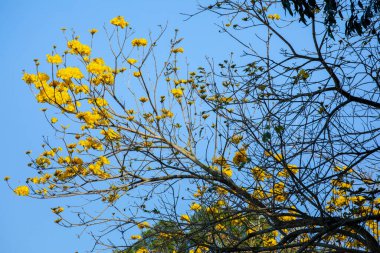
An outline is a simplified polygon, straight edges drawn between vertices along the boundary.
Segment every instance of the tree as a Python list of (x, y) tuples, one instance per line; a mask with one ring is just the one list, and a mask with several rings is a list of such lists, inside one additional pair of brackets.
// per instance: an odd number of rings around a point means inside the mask
[[(345, 31), (346, 35), (356, 34), (360, 35), (367, 34), (377, 35), (378, 40), (380, 40), (379, 23), (378, 25), (379, 20), (378, 16), (380, 11), (380, 2), (376, 0), (363, 1), (357, 0), (359, 1), (352, 0), (348, 1), (330, 0), (317, 1), (315, 0), (306, 1), (294, 0), (282, 0), (281, 4), (286, 13), (292, 16), (299, 15), (299, 21), (305, 24), (309, 21), (315, 18), (315, 14), (321, 11), (323, 12), (324, 16), (323, 22), (327, 29), (329, 35), (333, 37), (333, 31), (339, 22), (345, 22)], [(255, 4), (255, 2), (273, 3), (276, 1), (257, 1), (254, 0), (250, 1), (217, 1), (213, 4), (207, 7), (207, 9), (212, 9), (221, 6), (226, 3), (235, 3), (241, 6), (248, 4)]]
[[(46, 57), (52, 68), (50, 75), (40, 72), (40, 62), (36, 61), (36, 74), (24, 74), (23, 80), (35, 88), (37, 101), (50, 107), (45, 113), (64, 145), (56, 146), (45, 140), (45, 152), (33, 159), (31, 165), (41, 175), (27, 180), (28, 185), (13, 189), (17, 194), (45, 198), (57, 198), (73, 196), (86, 196), (86, 205), (72, 209), (78, 218), (76, 222), (64, 217), (62, 207), (52, 209), (59, 217), (56, 222), (64, 226), (91, 226), (97, 247), (140, 252), (153, 252), (158, 246), (179, 252), (301, 252), (379, 252), (379, 174), (378, 111), (380, 107), (379, 48), (376, 34), (345, 34), (343, 22), (332, 26), (325, 26), (325, 14), (315, 9), (306, 26), (281, 14), (282, 7), (271, 1), (221, 1), (200, 9), (218, 14), (225, 24), (219, 28), (237, 40), (243, 51), (243, 57), (232, 57), (216, 66), (213, 62), (194, 71), (181, 64), (181, 55), (184, 51), (176, 34), (166, 50), (168, 57), (161, 62), (156, 55), (163, 29), (156, 39), (131, 38), (127, 23), (121, 16), (111, 20), (115, 30), (108, 32), (114, 64), (110, 66), (102, 59), (91, 55), (91, 48), (74, 37), (67, 42), (68, 48), (63, 58), (57, 53)], [(72, 126), (59, 126), (58, 119), (50, 116), (50, 109), (63, 113), (59, 121)], [(303, 34), (303, 41), (295, 41), (291, 34)], [(133, 85), (126, 85), (122, 78), (128, 74)], [(245, 31), (256, 35), (257, 41), (245, 35)], [(121, 240), (115, 240), (115, 232), (120, 232)], [(136, 232), (142, 229), (141, 241)], [(149, 66), (155, 67), (149, 76)]]

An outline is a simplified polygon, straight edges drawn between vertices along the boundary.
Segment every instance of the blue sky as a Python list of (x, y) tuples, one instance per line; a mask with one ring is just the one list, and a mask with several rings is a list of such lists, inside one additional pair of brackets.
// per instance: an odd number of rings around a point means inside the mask
[[(175, 28), (180, 28), (180, 36), (185, 38), (182, 45), (186, 50), (186, 57), (197, 66), (203, 61), (205, 56), (226, 56), (233, 48), (231, 41), (225, 39), (225, 35), (219, 34), (215, 23), (220, 22), (211, 14), (198, 16), (188, 21), (184, 22), (185, 17), (178, 13), (185, 12), (189, 13), (196, 10), (196, 1), (190, 0), (164, 0), (122, 1), (110, 0), (106, 1), (94, 0), (89, 1), (67, 0), (63, 1), (21, 0), (9, 0), (0, 2), (0, 29), (1, 33), (0, 68), (2, 80), (1, 85), (2, 89), (0, 103), (2, 142), (0, 155), (2, 163), (0, 173), (0, 177), (11, 176), (11, 185), (16, 186), (25, 183), (25, 178), (33, 175), (33, 171), (27, 167), (28, 158), (24, 153), (28, 149), (38, 150), (44, 136), (54, 135), (39, 108), (42, 106), (36, 103), (31, 92), (21, 79), (23, 69), (30, 72), (34, 71), (33, 58), (40, 58), (42, 63), (46, 54), (51, 52), (52, 44), (64, 45), (64, 38), (59, 28), (75, 29), (78, 35), (87, 38), (89, 28), (98, 28), (101, 34), (103, 24), (108, 24), (110, 19), (118, 15), (123, 15), (137, 31), (136, 35), (142, 37), (152, 31), (158, 31), (157, 25), (168, 23), (168, 38)], [(39, 200), (16, 197), (2, 180), (0, 186), (0, 252), (9, 253), (27, 252), (32, 253), (56, 253), (85, 252), (92, 247), (92, 240), (85, 233), (78, 239), (81, 229), (66, 229), (57, 225), (53, 222), (56, 217), (52, 214), (50, 207), (68, 204), (70, 200)]]

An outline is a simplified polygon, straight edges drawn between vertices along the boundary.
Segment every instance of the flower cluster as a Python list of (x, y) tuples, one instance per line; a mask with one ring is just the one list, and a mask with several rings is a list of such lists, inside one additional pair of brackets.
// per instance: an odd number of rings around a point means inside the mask
[(60, 55), (56, 54), (52, 56), (53, 55), (48, 54), (46, 56), (47, 58), (47, 62), (58, 65), (62, 63), (62, 57), (61, 59)]
[(146, 39), (144, 38), (137, 38), (133, 39), (131, 43), (133, 47), (134, 46), (139, 47), (141, 46), (145, 46), (143, 47), (147, 46), (147, 42), (148, 43)]
[(278, 14), (270, 14), (266, 17), (268, 17), (268, 19), (275, 20), (279, 20), (280, 19), (280, 15)]
[(57, 74), (57, 77), (67, 81), (71, 79), (71, 78), (80, 79), (84, 77), (84, 76), (80, 69), (76, 67), (67, 67), (58, 70), (56, 76)]
[(121, 28), (122, 29), (123, 29), (129, 25), (130, 24), (126, 21), (125, 20), (123, 16), (118, 16), (110, 20), (110, 23), (116, 26)]
[(179, 53), (184, 53), (184, 49), (181, 47), (177, 48), (175, 48), (171, 50), (172, 52), (176, 54)]
[(181, 98), (183, 96), (183, 92), (181, 88), (175, 88), (171, 90), (171, 92), (175, 98)]
[(22, 196), (28, 196), (29, 194), (29, 187), (24, 185), (25, 186), (19, 186), (14, 189), (14, 191), (17, 195)]
[(72, 54), (77, 54), (85, 56), (91, 54), (91, 48), (87, 45), (83, 44), (78, 40), (72, 40), (67, 42), (67, 45), (69, 49), (69, 53)]

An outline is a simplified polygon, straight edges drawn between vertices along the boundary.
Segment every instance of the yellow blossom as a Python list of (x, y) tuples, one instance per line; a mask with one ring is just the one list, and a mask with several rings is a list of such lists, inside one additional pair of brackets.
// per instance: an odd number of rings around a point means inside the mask
[(188, 222), (190, 222), (190, 218), (187, 214), (183, 214), (182, 216), (181, 214), (180, 220)]
[(136, 240), (140, 240), (142, 238), (141, 235), (133, 235), (132, 234), (131, 239)]
[(134, 73), (133, 71), (133, 76), (139, 78), (137, 77), (141, 77), (141, 72), (139, 71), (135, 71)]
[(258, 167), (255, 167), (251, 169), (251, 171), (256, 180), (261, 181), (265, 180), (266, 179), (270, 179), (272, 176), (268, 173), (267, 173), (262, 169)]
[(202, 209), (200, 208), (202, 208), (200, 204), (194, 202), (190, 207), (191, 210), (198, 211)]
[(147, 40), (144, 38), (136, 38), (134, 39), (133, 39), (131, 43), (133, 47), (134, 46), (138, 46), (136, 47), (143, 46), (145, 47), (147, 44)]
[(181, 98), (183, 95), (183, 93), (182, 89), (178, 88), (175, 88), (171, 90), (171, 92), (175, 98)]
[(110, 20), (110, 23), (123, 29), (129, 25), (130, 24), (126, 21), (125, 20), (123, 16), (118, 16)]
[(71, 40), (73, 41), (68, 41), (67, 45), (70, 50), (69, 51), (70, 54), (89, 55), (91, 54), (91, 48), (87, 45), (81, 43), (80, 41), (76, 40)]
[(232, 177), (233, 172), (231, 168), (229, 166), (227, 167), (222, 168), (222, 174), (228, 177)]
[(338, 198), (334, 199), (333, 203), (338, 207), (340, 207), (347, 206), (349, 203), (349, 201), (347, 197), (343, 196), (338, 196)]
[(169, 117), (170, 118), (174, 117), (174, 113), (167, 109), (164, 108), (160, 111), (162, 112), (164, 117)]
[(31, 84), (37, 81), (37, 76), (33, 74), (25, 73), (24, 72), (22, 79), (22, 81), (23, 79), (25, 83), (30, 84)]
[(133, 58), (128, 58), (127, 61), (129, 64), (133, 65), (138, 62), (137, 61), (137, 60)]
[(51, 123), (54, 124), (59, 120), (55, 117), (54, 117), (52, 118), (51, 119)]
[(246, 149), (241, 149), (236, 152), (235, 151), (235, 156), (233, 158), (233, 163), (238, 166), (242, 164), (242, 163), (246, 163), (248, 161), (248, 157), (246, 151)]
[(57, 72), (57, 77), (58, 77), (64, 80), (70, 80), (71, 78), (80, 79), (84, 77), (84, 76), (80, 70), (79, 68), (75, 67), (68, 67), (60, 69)]
[(227, 195), (228, 193), (228, 191), (227, 190), (223, 188), (218, 186), (217, 188), (216, 186), (216, 192), (221, 195)]
[(146, 97), (141, 97), (139, 98), (140, 102), (144, 103), (148, 101), (148, 98)]
[(206, 119), (211, 115), (207, 114), (202, 114), (202, 118), (205, 119)]
[(62, 207), (55, 207), (57, 208), (52, 208), (52, 212), (55, 214), (58, 214), (64, 211), (64, 208)]
[(99, 159), (99, 161), (101, 165), (105, 165), (110, 164), (110, 162), (107, 157), (103, 156), (100, 156)]
[(104, 135), (105, 139), (109, 141), (118, 140), (121, 138), (120, 134), (112, 129), (113, 128), (109, 128), (106, 130), (101, 130), (100, 134)]
[(226, 230), (226, 226), (225, 226), (221, 224), (218, 224), (214, 227), (216, 231), (222, 231)]
[(29, 194), (29, 187), (25, 185), (21, 186), (19, 186), (14, 189), (14, 192), (19, 196), (28, 196)]
[(98, 30), (93, 28), (94, 29), (90, 29), (89, 31), (91, 35), (93, 35), (98, 32)]
[(99, 75), (110, 72), (112, 71), (111, 67), (107, 66), (102, 58), (93, 58), (89, 64), (88, 64), (86, 68), (88, 72), (93, 73), (91, 74)]
[(149, 250), (147, 248), (143, 247), (139, 248), (136, 252), (135, 250), (135, 253), (149, 253)]
[(53, 55), (48, 54), (46, 56), (47, 58), (47, 62), (58, 65), (62, 63), (62, 57), (61, 59), (60, 55), (56, 54), (52, 56)]
[(41, 156), (39, 156), (35, 161), (38, 166), (44, 168), (45, 168), (51, 164), (51, 162), (49, 158)]
[(239, 144), (243, 138), (243, 136), (239, 135), (233, 135), (231, 138), (231, 142), (235, 144)]
[(94, 99), (89, 99), (88, 102), (90, 104), (94, 104), (101, 107), (103, 106), (107, 106), (108, 104), (107, 100), (103, 98), (99, 97), (98, 97)]
[(171, 50), (172, 52), (176, 54), (177, 53), (183, 53), (184, 51), (185, 50), (181, 47), (177, 48), (175, 48)]
[(278, 20), (280, 19), (280, 15), (278, 14), (269, 14), (267, 17), (269, 18), (267, 19)]
[(137, 225), (139, 229), (149, 228), (150, 226), (151, 225), (147, 222), (146, 221), (142, 222)]

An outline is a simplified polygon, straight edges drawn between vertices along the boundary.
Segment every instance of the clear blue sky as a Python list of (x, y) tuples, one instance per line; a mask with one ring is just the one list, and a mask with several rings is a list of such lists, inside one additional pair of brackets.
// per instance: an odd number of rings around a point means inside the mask
[[(0, 31), (1, 41), (0, 60), (1, 82), (0, 105), (2, 143), (0, 147), (1, 166), (0, 177), (11, 176), (12, 185), (19, 185), (24, 183), (26, 177), (34, 175), (32, 170), (25, 165), (29, 162), (24, 152), (30, 149), (38, 150), (42, 141), (42, 136), (53, 135), (39, 108), (42, 106), (36, 103), (31, 92), (21, 79), (23, 69), (34, 72), (33, 58), (45, 59), (45, 55), (51, 51), (52, 45), (62, 45), (64, 41), (60, 28), (74, 28), (79, 35), (87, 36), (89, 28), (97, 28), (101, 33), (103, 24), (108, 24), (110, 19), (118, 15), (123, 15), (137, 31), (137, 35), (145, 36), (150, 31), (158, 31), (157, 25), (169, 22), (168, 36), (176, 28), (180, 28), (180, 37), (186, 37), (182, 45), (186, 50), (186, 57), (196, 66), (203, 62), (206, 55), (213, 56), (222, 55), (226, 57), (233, 48), (231, 41), (227, 40), (225, 35), (220, 35), (214, 23), (222, 22), (209, 14), (199, 16), (186, 22), (180, 12), (192, 12), (196, 10), (196, 0), (143, 0), (137, 1), (117, 0), (32, 0), (3, 0), (0, 4)], [(79, 230), (62, 228), (53, 222), (56, 217), (52, 213), (50, 208), (58, 205), (64, 206), (69, 203), (70, 199), (58, 200), (39, 200), (17, 197), (8, 189), (5, 183), (0, 181), (0, 252), (7, 253), (63, 253), (84, 252), (92, 247), (92, 240), (85, 234), (78, 239)]]

